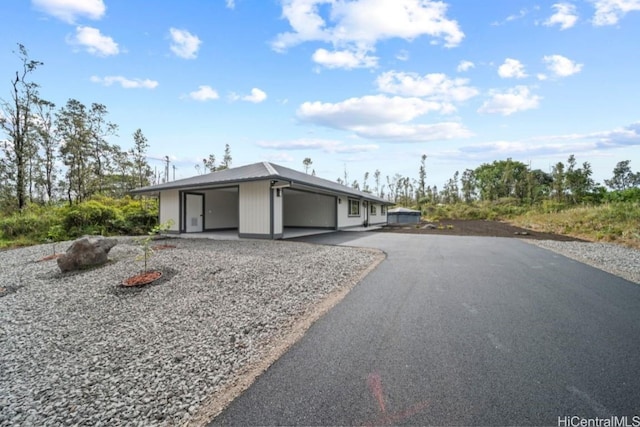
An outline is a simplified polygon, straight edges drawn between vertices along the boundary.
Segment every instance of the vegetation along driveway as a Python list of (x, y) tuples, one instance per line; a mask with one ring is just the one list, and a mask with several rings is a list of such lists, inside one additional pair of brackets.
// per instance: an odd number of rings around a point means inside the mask
[(307, 425), (403, 424), (436, 425), (559, 425), (575, 416), (586, 419), (628, 416), (627, 422), (639, 421), (640, 383), (640, 309), (640, 286), (628, 281), (516, 239), (411, 235), (388, 233), (337, 233), (307, 238), (310, 242), (373, 247), (384, 250), (389, 258), (363, 280), (341, 303), (313, 326), (299, 342), (214, 420), (214, 424)]

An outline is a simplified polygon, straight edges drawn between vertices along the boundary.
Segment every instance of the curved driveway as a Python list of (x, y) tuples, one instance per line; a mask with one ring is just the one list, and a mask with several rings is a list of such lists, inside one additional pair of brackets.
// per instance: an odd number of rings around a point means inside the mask
[(214, 424), (259, 425), (576, 425), (579, 420), (628, 416), (626, 423), (640, 426), (640, 286), (516, 239), (343, 232), (300, 239), (312, 242), (381, 248), (389, 257), (350, 292), (348, 296), (310, 329), (304, 338), (270, 368), (250, 388), (214, 420)]

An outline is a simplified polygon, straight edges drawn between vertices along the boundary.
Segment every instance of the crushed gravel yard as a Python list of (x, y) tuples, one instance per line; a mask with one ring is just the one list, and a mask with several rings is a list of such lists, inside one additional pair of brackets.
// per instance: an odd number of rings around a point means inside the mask
[[(141, 271), (140, 249), (131, 238), (120, 238), (109, 254), (110, 261), (106, 266), (74, 273), (61, 274), (55, 260), (41, 260), (54, 251), (51, 244), (4, 251), (0, 254), (0, 426), (60, 426), (181, 425), (197, 416), (210, 401), (211, 397), (230, 385), (238, 375), (267, 356), (275, 344), (286, 340), (287, 334), (321, 302), (337, 292), (345, 292), (384, 257), (379, 251), (333, 246), (317, 246), (303, 243), (241, 240), (172, 239), (159, 242), (176, 246), (155, 251), (149, 262), (149, 268), (162, 270), (164, 276), (153, 284), (138, 288), (122, 288), (120, 282)], [(71, 242), (57, 244), (57, 252), (65, 251)]]
[(640, 250), (626, 247), (609, 243), (581, 242), (569, 242), (545, 240), (527, 240), (527, 242), (552, 251), (618, 276), (632, 282), (640, 284)]

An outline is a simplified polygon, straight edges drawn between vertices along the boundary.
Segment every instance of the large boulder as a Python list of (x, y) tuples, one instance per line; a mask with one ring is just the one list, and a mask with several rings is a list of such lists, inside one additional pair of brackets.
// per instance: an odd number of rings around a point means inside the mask
[(58, 266), (62, 272), (75, 271), (105, 264), (108, 260), (108, 253), (117, 243), (117, 239), (107, 239), (100, 236), (85, 236), (74, 241), (64, 254), (57, 259)]

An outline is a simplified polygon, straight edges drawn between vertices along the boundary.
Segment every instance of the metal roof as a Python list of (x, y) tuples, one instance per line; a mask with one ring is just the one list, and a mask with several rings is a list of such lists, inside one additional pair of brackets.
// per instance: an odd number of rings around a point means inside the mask
[(221, 186), (229, 184), (266, 179), (287, 181), (293, 185), (297, 184), (312, 188), (378, 202), (389, 205), (393, 203), (369, 193), (359, 191), (341, 184), (268, 162), (262, 162), (223, 170), (165, 183), (154, 185), (132, 190), (131, 194), (157, 193), (164, 190), (181, 189), (191, 189)]
[(399, 207), (397, 208), (390, 209), (386, 212), (389, 214), (395, 214), (399, 213), (399, 214), (420, 215), (422, 211)]

